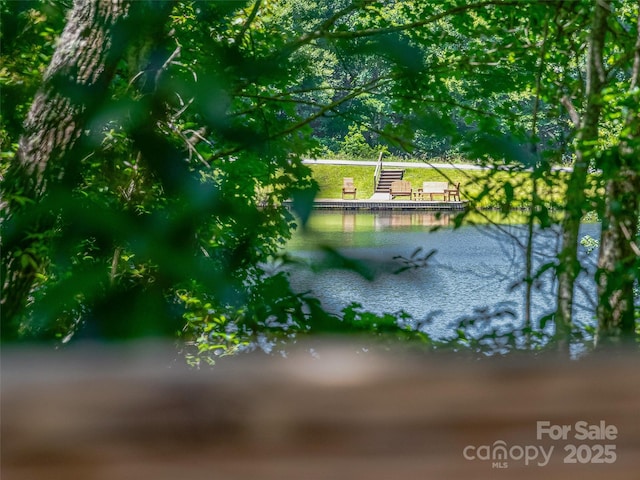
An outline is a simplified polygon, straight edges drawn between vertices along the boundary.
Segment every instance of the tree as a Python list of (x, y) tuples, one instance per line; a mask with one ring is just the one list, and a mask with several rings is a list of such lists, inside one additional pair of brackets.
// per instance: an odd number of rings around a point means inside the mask
[(576, 158), (568, 185), (564, 220), (562, 225), (563, 239), (559, 260), (558, 289), (558, 301), (556, 317), (556, 324), (560, 334), (566, 336), (572, 331), (572, 311), (575, 282), (581, 268), (577, 256), (579, 228), (586, 206), (585, 192), (588, 169), (595, 153), (594, 146), (597, 141), (602, 107), (601, 95), (607, 81), (603, 67), (605, 35), (607, 30), (607, 20), (612, 6), (608, 3), (595, 1), (593, 5), (592, 22), (590, 33), (586, 63), (586, 84), (584, 96), (584, 112), (580, 118), (568, 96), (563, 99), (569, 111), (578, 132), (576, 140)]
[[(301, 46), (256, 18), (263, 2), (256, 2), (246, 9), (239, 3), (118, 3), (76, 2), (43, 85), (30, 114), (22, 144), (16, 164), (5, 178), (6, 200), (4, 234), (6, 262), (3, 318), (4, 338), (21, 331), (34, 335), (68, 337), (80, 329), (108, 337), (179, 331), (184, 314), (188, 336), (214, 332), (231, 339), (227, 326), (250, 335), (258, 328), (289, 328), (295, 320), (306, 331), (305, 319), (335, 321), (318, 307), (317, 302), (291, 292), (283, 274), (269, 275), (260, 264), (274, 254), (290, 233), (294, 217), (281, 205), (284, 199), (300, 197), (295, 204), (308, 212), (313, 187), (308, 170), (299, 157), (310, 148), (308, 124), (330, 108), (361, 93), (359, 88), (301, 118), (288, 92), (304, 60), (291, 55)], [(43, 111), (73, 127), (61, 131), (42, 127)], [(164, 19), (175, 5), (171, 19), (173, 52), (165, 51)], [(88, 43), (100, 52), (75, 48), (87, 32), (95, 32)], [(50, 149), (41, 153), (36, 147), (38, 135), (51, 137)], [(147, 29), (136, 28), (141, 17), (157, 11), (146, 24)]]
[[(632, 203), (637, 169), (631, 161), (637, 151), (634, 80), (617, 107), (606, 109), (602, 101), (617, 78), (629, 74), (627, 23), (633, 9), (616, 10), (617, 2), (547, 2), (510, 0), (419, 2), (340, 1), (164, 2), (77, 0), (28, 117), (16, 157), (3, 183), (3, 331), (32, 331), (62, 337), (94, 328), (106, 336), (177, 332), (206, 350), (236, 350), (263, 332), (302, 332), (332, 329), (338, 324), (357, 329), (394, 323), (352, 308), (338, 316), (326, 314), (314, 298), (292, 292), (285, 272), (265, 269), (268, 260), (291, 261), (279, 250), (290, 233), (309, 216), (316, 185), (300, 158), (351, 133), (361, 148), (365, 140), (386, 141), (393, 151), (423, 154), (450, 144), (489, 165), (532, 170), (530, 180), (518, 184), (500, 168), (489, 173), (481, 186), (479, 199), (499, 193), (506, 213), (520, 191), (528, 189), (530, 212), (523, 279), (529, 299), (536, 280), (551, 267), (547, 263), (534, 272), (533, 249), (536, 226), (551, 227), (555, 203), (542, 201), (541, 190), (566, 189), (563, 226), (564, 242), (556, 265), (559, 278), (557, 329), (564, 337), (572, 331), (572, 295), (579, 268), (577, 244), (579, 221), (595, 204), (587, 171), (597, 158), (609, 159), (607, 208), (601, 265), (601, 305), (618, 287), (625, 291), (624, 324), (628, 328), (629, 286), (636, 280), (632, 214), (622, 216), (616, 206), (622, 200)], [(549, 168), (566, 154), (570, 138), (575, 138), (575, 167), (569, 181)], [(625, 108), (625, 127), (616, 132), (614, 116)], [(613, 285), (624, 263), (624, 287)], [(620, 140), (606, 147), (601, 131)], [(299, 221), (282, 204), (291, 198)], [(607, 31), (613, 29), (621, 40), (607, 43)]]
[[(603, 100), (611, 117), (624, 119), (618, 140), (602, 156), (600, 163), (606, 179), (605, 206), (598, 264), (598, 339), (600, 343), (632, 338), (635, 330), (634, 286), (638, 279), (638, 268), (640, 253), (638, 246), (638, 225), (640, 217), (640, 165), (638, 161), (638, 151), (640, 144), (640, 120), (637, 109), (639, 103), (638, 82), (640, 75), (640, 2), (636, 5), (635, 42), (628, 47), (624, 42), (620, 49), (623, 56), (623, 65), (630, 65), (625, 75), (629, 80), (628, 92), (621, 91), (622, 85), (603, 94)], [(622, 37), (633, 39), (632, 35)], [(634, 18), (630, 14), (627, 19)]]
[[(83, 134), (88, 122), (102, 105), (118, 63), (128, 47), (163, 24), (168, 12), (167, 3), (132, 2), (124, 1), (77, 1), (69, 16), (58, 47), (44, 76), (42, 87), (38, 90), (28, 114), (17, 154), (3, 182), (4, 235), (2, 289), (3, 326), (9, 321), (13, 321), (22, 309), (45, 260), (41, 235), (54, 226), (56, 213), (55, 207), (56, 195), (76, 182), (81, 159), (90, 152), (90, 141)], [(138, 24), (147, 26), (137, 29)], [(4, 331), (10, 335), (11, 328)], [(139, 23), (143, 17), (147, 21)]]

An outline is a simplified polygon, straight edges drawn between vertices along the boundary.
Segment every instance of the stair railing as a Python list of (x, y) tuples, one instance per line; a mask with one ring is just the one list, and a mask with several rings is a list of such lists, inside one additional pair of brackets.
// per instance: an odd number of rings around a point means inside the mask
[(383, 152), (380, 152), (376, 166), (374, 174), (374, 182), (373, 189), (374, 193), (376, 192), (382, 167), (382, 160)]

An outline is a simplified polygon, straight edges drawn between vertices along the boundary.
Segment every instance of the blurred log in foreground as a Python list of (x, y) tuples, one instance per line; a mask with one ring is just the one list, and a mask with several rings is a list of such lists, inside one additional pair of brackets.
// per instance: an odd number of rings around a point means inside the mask
[(636, 353), (592, 357), (576, 362), (547, 358), (470, 361), (446, 355), (424, 356), (356, 352), (357, 348), (342, 344), (322, 348), (317, 356), (300, 350), (285, 358), (246, 355), (223, 362), (211, 370), (193, 371), (183, 366), (173, 350), (156, 347), (83, 347), (59, 352), (4, 348), (2, 366), (2, 480), (212, 479), (253, 480), (429, 479), (536, 478), (624, 479), (637, 478), (640, 465), (640, 378)]

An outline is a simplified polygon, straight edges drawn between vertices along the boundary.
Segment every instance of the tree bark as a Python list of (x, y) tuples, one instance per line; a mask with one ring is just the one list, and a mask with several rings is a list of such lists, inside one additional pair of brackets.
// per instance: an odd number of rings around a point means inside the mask
[(623, 167), (617, 173), (616, 178), (609, 180), (606, 187), (606, 204), (600, 244), (598, 267), (598, 302), (597, 313), (598, 321), (597, 344), (611, 340), (632, 338), (635, 331), (634, 284), (636, 280), (635, 270), (639, 255), (637, 244), (640, 182), (640, 176), (637, 170), (629, 167)]
[(566, 338), (571, 332), (572, 328), (573, 299), (576, 279), (581, 269), (578, 257), (578, 242), (580, 223), (586, 209), (586, 200), (585, 187), (589, 165), (592, 154), (590, 143), (598, 138), (598, 127), (602, 110), (600, 96), (606, 82), (606, 77), (603, 61), (603, 52), (607, 27), (607, 20), (611, 9), (610, 2), (603, 0), (594, 0), (593, 18), (588, 48), (585, 96), (585, 109), (581, 119), (577, 139), (576, 161), (567, 188), (565, 215), (562, 225), (562, 246), (559, 256), (558, 287), (557, 307), (555, 320), (558, 336)]
[[(637, 277), (635, 270), (640, 254), (637, 243), (640, 199), (640, 165), (638, 159), (638, 140), (640, 136), (640, 118), (636, 109), (631, 109), (626, 119), (625, 126), (626, 137), (622, 139), (614, 162), (608, 165), (607, 173), (605, 208), (600, 245), (598, 267), (598, 304), (597, 313), (598, 321), (597, 344), (617, 339), (632, 339), (635, 332), (635, 313), (633, 288)], [(640, 72), (640, 11), (638, 12), (637, 37), (629, 91), (633, 92), (638, 86), (638, 80)]]
[(170, 3), (129, 0), (76, 0), (69, 15), (58, 45), (28, 114), (16, 156), (2, 184), (3, 238), (1, 296), (3, 338), (15, 331), (17, 318), (23, 309), (44, 260), (43, 244), (36, 238), (55, 224), (55, 205), (49, 202), (52, 193), (61, 189), (69, 194), (74, 185), (74, 174), (88, 151), (84, 134), (88, 122), (104, 102), (118, 63), (128, 46), (148, 29), (150, 23), (164, 22)]

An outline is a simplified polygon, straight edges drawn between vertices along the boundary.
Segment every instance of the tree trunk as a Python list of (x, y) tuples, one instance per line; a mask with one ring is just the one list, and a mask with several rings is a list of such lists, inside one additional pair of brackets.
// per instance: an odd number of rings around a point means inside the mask
[[(640, 253), (637, 245), (640, 185), (640, 169), (637, 144), (640, 137), (640, 119), (636, 110), (632, 108), (626, 119), (626, 138), (622, 139), (615, 161), (608, 165), (606, 173), (608, 177), (606, 185), (605, 212), (603, 222), (598, 265), (598, 331), (596, 341), (600, 343), (621, 338), (631, 339), (635, 332), (634, 284), (637, 278), (635, 270)], [(637, 89), (640, 73), (640, 11), (638, 17), (637, 37), (630, 86), (630, 93)]]
[(557, 333), (560, 338), (568, 336), (572, 329), (572, 316), (575, 281), (581, 269), (578, 257), (578, 242), (580, 223), (586, 208), (586, 200), (585, 187), (590, 159), (592, 158), (591, 142), (597, 139), (601, 110), (600, 95), (604, 87), (606, 79), (603, 63), (603, 51), (607, 26), (607, 20), (611, 7), (607, 0), (594, 0), (594, 10), (588, 50), (585, 97), (586, 105), (579, 127), (577, 138), (576, 162), (567, 189), (565, 215), (562, 226), (562, 247), (559, 256), (558, 289), (556, 320)]
[(51, 200), (55, 191), (63, 191), (69, 194), (74, 185), (74, 174), (88, 151), (83, 134), (88, 122), (104, 102), (117, 65), (128, 46), (154, 23), (163, 21), (171, 3), (136, 0), (76, 0), (68, 18), (57, 48), (29, 112), (16, 156), (2, 185), (4, 196), (2, 201), (4, 246), (2, 256), (2, 329), (5, 340), (15, 330), (18, 317), (25, 305), (45, 255), (39, 236), (55, 225), (56, 207)]
[(608, 180), (606, 190), (606, 207), (601, 236), (598, 266), (598, 306), (597, 311), (598, 323), (597, 344), (614, 339), (633, 337), (635, 329), (634, 286), (636, 278), (636, 263), (640, 255), (636, 241), (638, 233), (637, 228), (640, 185), (640, 176), (637, 170), (625, 166), (618, 172), (615, 179)]

